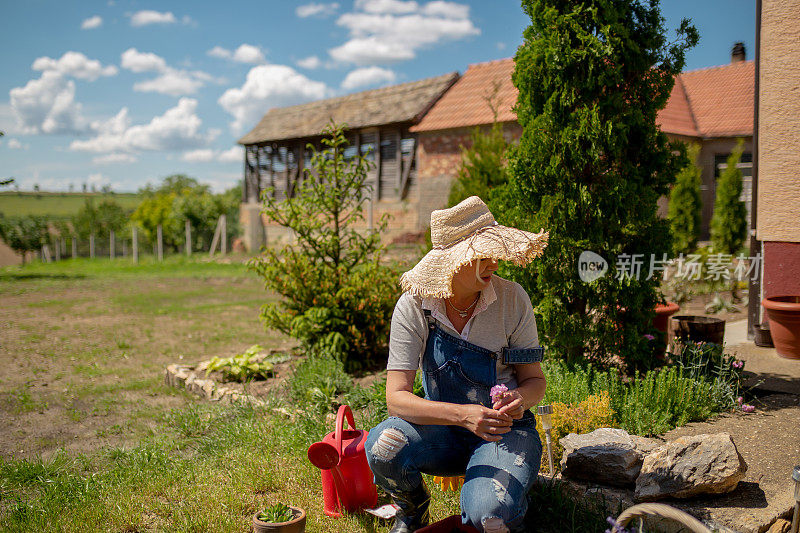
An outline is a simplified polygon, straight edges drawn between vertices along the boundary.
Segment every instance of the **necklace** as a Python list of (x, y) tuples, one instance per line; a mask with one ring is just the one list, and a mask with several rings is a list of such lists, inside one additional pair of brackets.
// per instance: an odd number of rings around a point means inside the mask
[(480, 296), (480, 292), (476, 297), (472, 304), (470, 304), (467, 308), (462, 310), (458, 308), (448, 299), (446, 299), (447, 303), (456, 311), (461, 318), (466, 318), (470, 311), (477, 303)]

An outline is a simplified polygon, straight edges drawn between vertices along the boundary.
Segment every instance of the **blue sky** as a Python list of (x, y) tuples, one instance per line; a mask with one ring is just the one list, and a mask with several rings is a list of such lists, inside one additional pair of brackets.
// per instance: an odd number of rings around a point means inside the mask
[[(44, 190), (81, 190), (83, 183), (99, 188), (106, 184), (118, 191), (132, 191), (174, 173), (187, 173), (221, 191), (241, 180), (242, 154), (235, 141), (255, 124), (268, 109), (458, 71), (463, 73), (469, 64), (513, 56), (528, 21), (517, 0), (347, 0), (331, 1), (231, 0), (224, 2), (186, 2), (121, 0), (75, 2), (28, 0), (4, 3), (0, 25), (0, 129), (7, 134), (0, 141), (1, 177), (14, 177), (21, 190), (31, 190), (36, 183)], [(687, 70), (728, 63), (733, 42), (744, 41), (751, 59), (754, 51), (755, 0), (666, 0), (661, 7), (672, 36), (682, 17), (691, 18), (701, 33), (701, 43), (688, 55)]]

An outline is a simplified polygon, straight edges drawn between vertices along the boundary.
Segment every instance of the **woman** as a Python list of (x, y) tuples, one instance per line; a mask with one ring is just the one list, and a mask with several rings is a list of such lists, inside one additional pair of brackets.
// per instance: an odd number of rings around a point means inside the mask
[[(399, 299), (392, 318), (386, 396), (390, 418), (371, 430), (366, 444), (367, 456), (377, 484), (389, 493), (400, 508), (390, 533), (413, 532), (429, 523), (429, 494), (420, 473), (445, 476), (466, 475), (461, 495), (462, 521), (488, 533), (520, 530), (527, 507), (526, 494), (539, 469), (542, 448), (531, 409), (544, 397), (545, 381), (539, 362), (542, 356), (531, 301), (520, 285), (494, 276), (499, 260), (509, 260), (523, 266), (542, 253), (548, 234), (535, 234), (499, 225), (479, 197), (471, 197), (452, 208), (432, 212), (431, 220), (432, 249), (414, 268), (403, 275), (400, 282), (405, 292)], [(422, 368), (425, 399), (412, 394), (416, 369)], [(505, 385), (509, 391), (490, 397), (494, 385)]]

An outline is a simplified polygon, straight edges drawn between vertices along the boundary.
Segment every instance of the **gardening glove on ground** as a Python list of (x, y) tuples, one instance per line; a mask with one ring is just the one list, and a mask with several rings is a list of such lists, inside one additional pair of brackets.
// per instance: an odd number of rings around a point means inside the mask
[(424, 480), (417, 488), (410, 492), (395, 493), (391, 494), (393, 500), (400, 508), (396, 515), (394, 524), (389, 533), (411, 533), (419, 529), (428, 525), (430, 520), (429, 508), (430, 500), (430, 494), (426, 486)]

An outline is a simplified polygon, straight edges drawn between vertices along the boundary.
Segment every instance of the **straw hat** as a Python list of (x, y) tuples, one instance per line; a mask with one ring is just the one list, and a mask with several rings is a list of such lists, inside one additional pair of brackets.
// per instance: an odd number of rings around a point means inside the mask
[(532, 233), (497, 224), (485, 203), (478, 196), (472, 196), (452, 208), (433, 211), (431, 218), (431, 234), (433, 249), (425, 255), (415, 267), (402, 275), (400, 282), (403, 289), (421, 297), (447, 298), (452, 296), (452, 276), (464, 265), (476, 259), (487, 258), (509, 261), (521, 266), (529, 263), (541, 254), (547, 245), (548, 232)]

